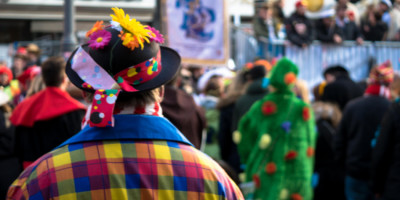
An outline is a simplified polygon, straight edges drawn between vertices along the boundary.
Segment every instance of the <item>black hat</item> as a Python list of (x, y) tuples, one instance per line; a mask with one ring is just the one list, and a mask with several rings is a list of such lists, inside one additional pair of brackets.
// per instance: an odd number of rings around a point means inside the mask
[(100, 123), (90, 125), (103, 127), (108, 125), (112, 126), (112, 112), (114, 108), (114, 104), (118, 95), (127, 95), (137, 92), (150, 90), (161, 86), (173, 78), (179, 69), (181, 59), (177, 52), (167, 47), (159, 46), (163, 41), (163, 37), (158, 31), (151, 27), (142, 25), (134, 19), (129, 18), (122, 9), (113, 8), (115, 15), (111, 15), (113, 20), (109, 26), (105, 26), (102, 21), (96, 23), (93, 27), (87, 34), (90, 39), (87, 43), (77, 48), (72, 54), (68, 60), (66, 68), (66, 72), (71, 82), (79, 88), (88, 92), (95, 93), (95, 99), (93, 100), (92, 107), (97, 109), (99, 106), (104, 111), (101, 116), (108, 114), (110, 119), (107, 119)]

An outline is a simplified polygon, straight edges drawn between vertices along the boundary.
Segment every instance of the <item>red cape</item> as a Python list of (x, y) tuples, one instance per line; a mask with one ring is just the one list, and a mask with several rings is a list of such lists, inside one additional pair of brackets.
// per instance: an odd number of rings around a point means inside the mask
[(21, 126), (32, 127), (36, 121), (41, 121), (51, 119), (70, 112), (81, 109), (84, 110), (85, 106), (81, 103), (73, 98), (66, 92), (56, 87), (47, 87), (46, 89), (26, 99), (17, 106), (12, 114), (10, 118), (11, 123), (16, 126)]

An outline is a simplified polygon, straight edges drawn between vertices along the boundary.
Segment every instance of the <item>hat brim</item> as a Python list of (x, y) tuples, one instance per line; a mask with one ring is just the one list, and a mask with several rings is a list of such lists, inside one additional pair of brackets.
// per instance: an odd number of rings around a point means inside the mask
[[(157, 88), (163, 85), (169, 81), (175, 76), (178, 71), (180, 67), (181, 59), (178, 53), (172, 49), (164, 46), (160, 46), (161, 56), (161, 67), (162, 65), (161, 71), (158, 76), (146, 82), (139, 85), (133, 87), (139, 91), (145, 91)], [(95, 93), (95, 90), (81, 87), (84, 82), (79, 76), (72, 68), (71, 64), (71, 60), (75, 54), (77, 50), (75, 50), (71, 55), (67, 62), (66, 69), (66, 73), (71, 82), (77, 87), (83, 90), (91, 93)], [(133, 92), (127, 92), (122, 90), (120, 96), (128, 96)], [(107, 87), (103, 89), (108, 89)]]

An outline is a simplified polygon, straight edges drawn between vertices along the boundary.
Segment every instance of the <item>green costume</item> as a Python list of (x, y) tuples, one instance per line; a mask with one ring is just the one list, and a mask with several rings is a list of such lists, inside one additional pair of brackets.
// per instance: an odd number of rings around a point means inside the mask
[(310, 106), (298, 99), (292, 91), (298, 72), (297, 66), (287, 59), (283, 57), (277, 64), (270, 73), (270, 85), (274, 87), (275, 91), (267, 95), (261, 100), (256, 102), (245, 116), (240, 120), (239, 127), (239, 131), (234, 133), (234, 139), (238, 146), (239, 155), (242, 163), (246, 164), (245, 173), (246, 182), (253, 182), (255, 186), (255, 191), (245, 198), (252, 199), (277, 200), (281, 199), (300, 200), (312, 200), (312, 190), (311, 181), (313, 169), (313, 161), (316, 136), (314, 120)]

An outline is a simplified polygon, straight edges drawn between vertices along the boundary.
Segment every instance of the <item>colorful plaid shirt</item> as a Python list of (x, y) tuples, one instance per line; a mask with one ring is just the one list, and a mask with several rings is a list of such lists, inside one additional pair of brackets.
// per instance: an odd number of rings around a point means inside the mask
[(79, 133), (54, 150), (46, 154), (29, 166), (11, 186), (8, 192), (8, 199), (66, 199), (70, 200), (79, 199), (224, 199), (243, 199), (241, 192), (236, 185), (219, 165), (206, 155), (194, 148), (180, 132), (167, 120), (161, 117), (138, 115), (115, 115), (115, 128), (91, 128), (87, 127)]

